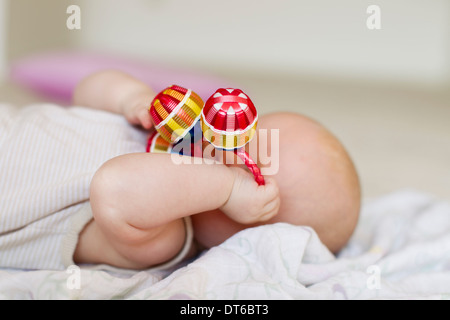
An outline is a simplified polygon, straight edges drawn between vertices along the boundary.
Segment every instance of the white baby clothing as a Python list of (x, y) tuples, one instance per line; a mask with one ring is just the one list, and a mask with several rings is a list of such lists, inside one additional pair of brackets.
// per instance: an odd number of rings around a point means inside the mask
[[(38, 104), (20, 108), (0, 103), (0, 268), (36, 269), (64, 269), (73, 263), (73, 255), (77, 242), (79, 233), (92, 218), (89, 201), (89, 186), (93, 175), (102, 164), (111, 158), (128, 153), (145, 152), (148, 133), (131, 125), (121, 116), (102, 111), (79, 107), (63, 107), (51, 104)], [(192, 228), (186, 219), (188, 237), (192, 238)]]

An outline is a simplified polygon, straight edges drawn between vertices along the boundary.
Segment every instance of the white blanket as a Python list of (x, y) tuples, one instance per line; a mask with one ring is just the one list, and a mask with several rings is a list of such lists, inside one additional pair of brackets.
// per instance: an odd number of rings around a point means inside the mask
[(450, 204), (425, 194), (411, 191), (402, 191), (364, 203), (360, 220), (354, 235), (342, 252), (336, 257), (329, 252), (311, 228), (279, 224), (249, 229), (237, 234), (221, 245), (203, 253), (199, 258), (180, 266), (172, 272), (138, 272), (128, 275), (95, 270), (74, 268), (66, 271), (0, 271), (0, 297), (7, 299), (257, 299), (450, 299)]

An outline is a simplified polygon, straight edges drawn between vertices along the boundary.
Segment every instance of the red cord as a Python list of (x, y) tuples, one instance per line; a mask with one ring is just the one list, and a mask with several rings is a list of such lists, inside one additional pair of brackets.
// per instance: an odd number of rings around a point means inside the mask
[(234, 153), (238, 156), (243, 160), (245, 164), (253, 174), (258, 185), (265, 185), (265, 181), (263, 175), (262, 175), (260, 170), (256, 163), (252, 160), (248, 153), (243, 149), (245, 148), (234, 149)]

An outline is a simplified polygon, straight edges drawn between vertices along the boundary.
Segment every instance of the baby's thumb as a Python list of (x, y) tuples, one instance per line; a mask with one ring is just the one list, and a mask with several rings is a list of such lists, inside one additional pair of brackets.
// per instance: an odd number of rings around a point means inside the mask
[(149, 129), (153, 126), (150, 115), (147, 109), (143, 108), (138, 111), (138, 117), (139, 121), (143, 128), (148, 129)]

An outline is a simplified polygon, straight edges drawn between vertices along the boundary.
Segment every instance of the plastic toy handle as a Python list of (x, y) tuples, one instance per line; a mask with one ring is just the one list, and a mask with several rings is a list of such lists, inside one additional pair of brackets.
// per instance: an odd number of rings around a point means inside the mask
[(265, 185), (265, 181), (263, 175), (262, 175), (260, 170), (256, 163), (252, 160), (248, 153), (243, 149), (245, 148), (239, 148), (234, 150), (234, 153), (241, 158), (252, 173), (254, 175), (255, 179), (259, 186), (264, 185)]

